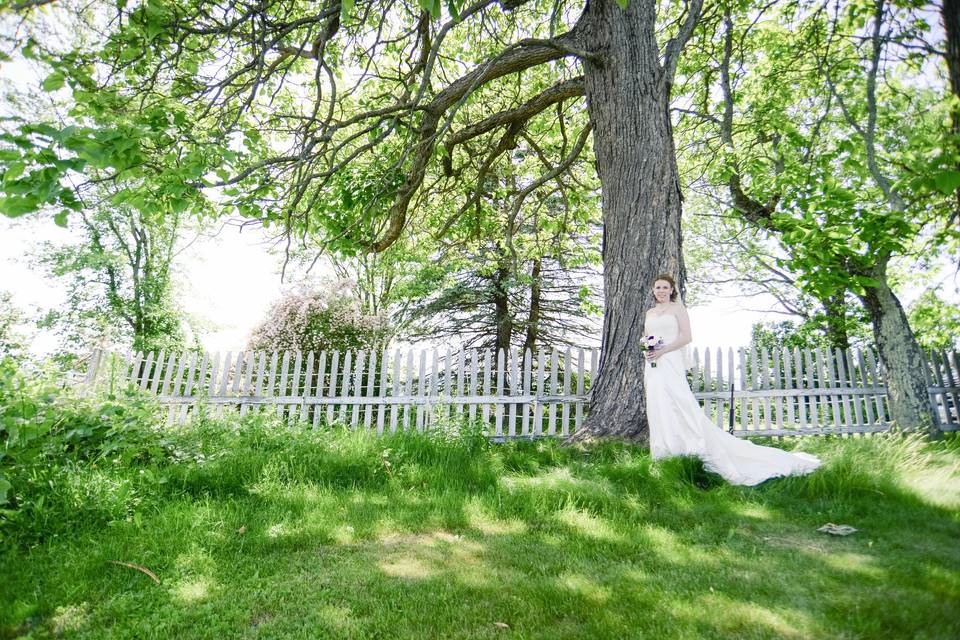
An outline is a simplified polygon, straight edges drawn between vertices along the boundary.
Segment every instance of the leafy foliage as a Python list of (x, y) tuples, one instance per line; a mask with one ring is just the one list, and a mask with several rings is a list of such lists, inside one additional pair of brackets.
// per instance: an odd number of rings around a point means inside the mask
[[(170, 454), (170, 447), (157, 421), (157, 407), (151, 400), (131, 390), (103, 397), (85, 397), (79, 389), (64, 389), (53, 375), (32, 371), (10, 357), (0, 358), (0, 496), (0, 530), (11, 521), (24, 519), (43, 529), (53, 526), (45, 517), (43, 487), (54, 482), (71, 482), (73, 465), (81, 462), (96, 464), (148, 464)], [(58, 524), (57, 528), (69, 526), (67, 522)]]
[(186, 226), (183, 213), (149, 217), (133, 207), (107, 205), (79, 212), (71, 225), (78, 233), (79, 241), (61, 246), (44, 245), (38, 250), (37, 260), (51, 277), (66, 282), (68, 295), (65, 307), (49, 311), (41, 320), (41, 327), (55, 328), (61, 337), (62, 354), (85, 355), (91, 344), (117, 344), (143, 352), (186, 348), (184, 315), (174, 300), (173, 281), (174, 257), (184, 243), (183, 234)]
[(937, 287), (926, 290), (910, 307), (908, 311), (911, 326), (917, 336), (918, 340), (922, 347), (928, 350), (947, 350), (960, 349), (960, 307), (945, 300)]
[(23, 312), (14, 306), (11, 292), (0, 290), (0, 358), (20, 355), (25, 347), (24, 338), (17, 329), (17, 325), (21, 324), (25, 318)]

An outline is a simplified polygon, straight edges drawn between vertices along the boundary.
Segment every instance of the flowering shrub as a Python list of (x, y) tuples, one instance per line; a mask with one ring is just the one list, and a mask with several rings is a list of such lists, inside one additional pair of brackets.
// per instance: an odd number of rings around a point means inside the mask
[(388, 322), (385, 317), (365, 314), (350, 290), (352, 284), (348, 281), (337, 281), (326, 287), (318, 289), (302, 289), (290, 292), (272, 306), (264, 320), (253, 330), (247, 347), (254, 350), (294, 350), (319, 352), (323, 350), (352, 350), (377, 348), (387, 336)]

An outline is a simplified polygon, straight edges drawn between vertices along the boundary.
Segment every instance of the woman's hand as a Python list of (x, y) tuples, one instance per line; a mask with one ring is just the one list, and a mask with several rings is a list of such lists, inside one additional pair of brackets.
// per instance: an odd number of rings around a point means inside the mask
[(645, 356), (646, 360), (651, 362), (655, 361), (661, 357), (666, 352), (662, 349), (657, 349), (650, 351), (645, 351)]

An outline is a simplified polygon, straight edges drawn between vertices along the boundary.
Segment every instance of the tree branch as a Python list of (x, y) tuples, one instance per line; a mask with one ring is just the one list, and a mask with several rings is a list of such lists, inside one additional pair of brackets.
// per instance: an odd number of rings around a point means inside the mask
[(693, 32), (701, 13), (703, 0), (690, 0), (685, 20), (677, 35), (666, 44), (663, 68), (663, 80), (668, 87), (672, 86), (680, 54)]

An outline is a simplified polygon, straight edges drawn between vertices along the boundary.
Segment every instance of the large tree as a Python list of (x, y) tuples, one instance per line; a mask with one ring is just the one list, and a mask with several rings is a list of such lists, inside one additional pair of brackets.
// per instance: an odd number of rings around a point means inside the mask
[[(220, 189), (241, 214), (284, 225), (293, 232), (321, 231), (329, 248), (379, 253), (392, 245), (415, 220), (419, 205), (450, 179), (483, 190), (485, 169), (514, 146), (518, 138), (548, 126), (559, 127), (568, 143), (560, 157), (543, 157), (543, 175), (515, 195), (516, 207), (535, 191), (560, 181), (581, 153), (593, 151), (602, 191), (605, 309), (601, 363), (583, 436), (606, 435), (641, 438), (646, 434), (640, 338), (652, 278), (661, 271), (683, 276), (680, 240), (681, 200), (668, 105), (679, 57), (700, 16), (702, 0), (682, 4), (644, 0), (535, 1), (513, 0), (442, 3), (438, 0), (355, 2), (148, 0), (138, 5), (119, 4), (101, 17), (107, 44), (58, 54), (39, 42), (30, 42), (30, 53), (48, 61), (56, 68), (47, 86), (69, 85), (95, 122), (80, 144), (74, 131), (27, 131), (58, 155), (79, 159), (68, 170), (83, 171), (90, 158), (122, 174), (135, 168), (136, 154), (91, 153), (91, 147), (113, 151), (112, 139), (96, 133), (111, 129), (110, 110), (120, 106), (150, 113), (171, 94), (197, 110), (203, 126), (189, 131), (170, 122), (198, 164), (189, 163), (194, 187)], [(360, 212), (317, 210), (344, 174), (359, 165), (369, 170), (375, 197)], [(70, 198), (69, 190), (52, 187), (41, 196), (8, 200), (6, 210), (19, 210)], [(34, 153), (27, 161), (35, 171), (57, 166)], [(149, 124), (138, 121), (150, 143), (166, 144)]]

